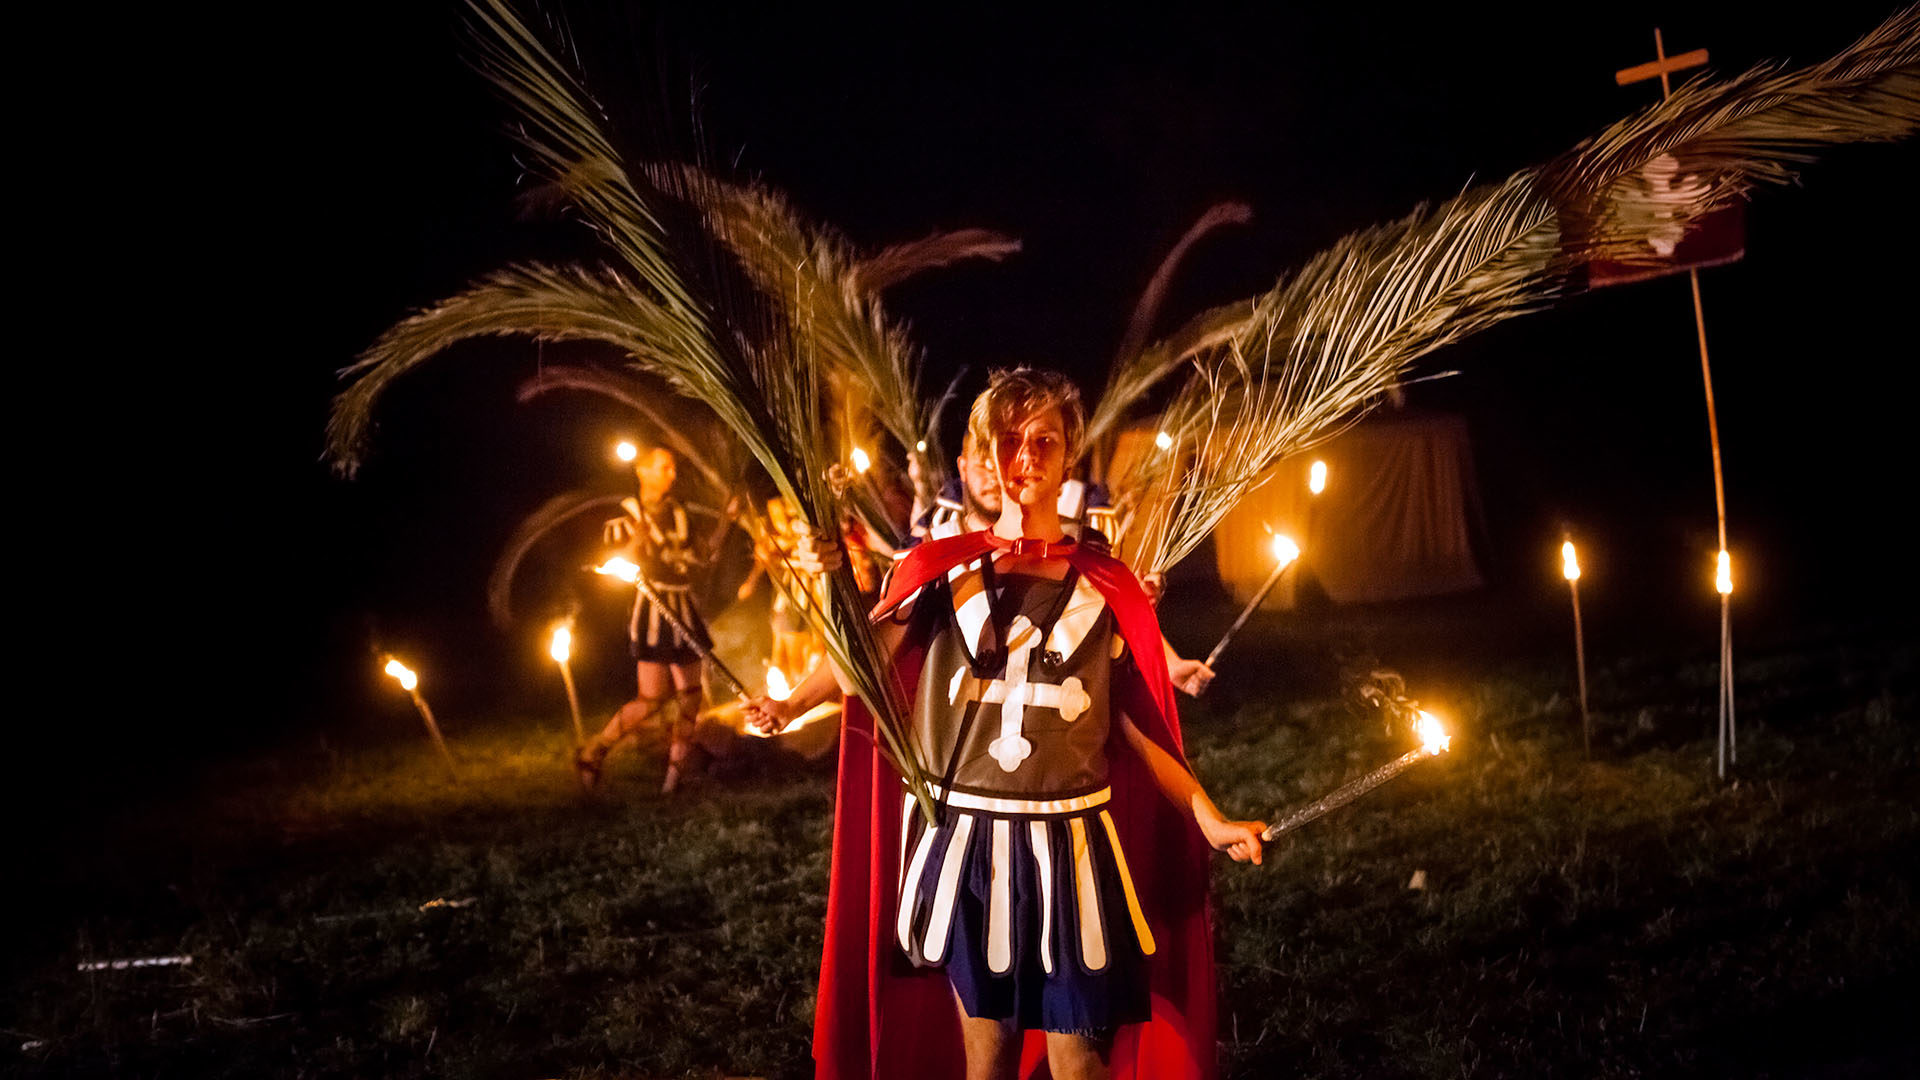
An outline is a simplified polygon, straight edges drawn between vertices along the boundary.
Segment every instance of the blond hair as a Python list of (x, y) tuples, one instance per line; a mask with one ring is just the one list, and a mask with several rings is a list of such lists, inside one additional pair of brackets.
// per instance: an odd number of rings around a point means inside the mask
[(993, 371), (987, 387), (975, 400), (970, 411), (967, 435), (968, 443), (988, 450), (995, 444), (994, 434), (1009, 428), (1020, 419), (1054, 408), (1058, 410), (1062, 421), (1067, 461), (1072, 462), (1084, 436), (1085, 413), (1078, 388), (1071, 379), (1059, 372), (1021, 367)]

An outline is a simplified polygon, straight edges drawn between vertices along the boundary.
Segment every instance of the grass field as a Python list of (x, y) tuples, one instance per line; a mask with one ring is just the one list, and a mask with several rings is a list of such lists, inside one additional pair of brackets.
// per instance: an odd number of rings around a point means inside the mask
[[(1455, 750), (1277, 845), (1264, 868), (1215, 864), (1224, 1075), (1236, 1077), (1909, 1076), (1919, 1074), (1920, 689), (1914, 643), (1835, 637), (1745, 659), (1738, 783), (1716, 783), (1710, 770), (1713, 667), (1650, 657), (1596, 670), (1597, 738), (1587, 761), (1559, 664), (1450, 664), (1418, 689), (1450, 710)], [(191, 797), (114, 820), (31, 879), (36, 911), (9, 950), (0, 1063), (19, 1075), (634, 1077), (805, 1076), (831, 827), (831, 769), (752, 751), (722, 761), (679, 799), (658, 797), (659, 747), (617, 759), (604, 796), (584, 806), (566, 772), (558, 717), (505, 717), (450, 733), (464, 781), (454, 785), (422, 740), (340, 752), (304, 746), (216, 767)], [(1254, 665), (1187, 718), (1197, 769), (1225, 808), (1262, 817), (1306, 801), (1405, 748), (1334, 693), (1263, 685)], [(78, 973), (82, 961), (190, 953), (192, 966)]]

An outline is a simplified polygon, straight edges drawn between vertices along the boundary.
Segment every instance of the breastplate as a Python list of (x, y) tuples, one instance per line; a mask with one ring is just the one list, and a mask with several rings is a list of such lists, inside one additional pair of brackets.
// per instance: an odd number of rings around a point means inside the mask
[(917, 603), (915, 617), (935, 620), (915, 700), (913, 733), (923, 758), (936, 777), (952, 776), (951, 788), (973, 794), (1044, 798), (1084, 794), (1107, 784), (1107, 742), (1110, 730), (1109, 692), (1115, 640), (1112, 616), (1098, 592), (1082, 580), (1059, 582), (1020, 577), (1001, 578), (999, 596), (991, 602), (980, 571), (972, 569), (948, 581), (929, 586)]
[(653, 511), (644, 511), (638, 529), (636, 562), (649, 583), (657, 587), (680, 587), (689, 584), (693, 554), (689, 541), (689, 521), (685, 509), (677, 500), (666, 499)]

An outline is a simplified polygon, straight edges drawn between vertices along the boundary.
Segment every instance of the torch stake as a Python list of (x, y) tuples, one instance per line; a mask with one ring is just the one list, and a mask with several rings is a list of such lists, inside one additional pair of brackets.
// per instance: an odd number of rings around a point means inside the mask
[(635, 573), (634, 584), (653, 604), (660, 613), (688, 645), (712, 666), (714, 670), (733, 686), (737, 695), (744, 699), (751, 697), (746, 685), (714, 655), (710, 648), (704, 646), (690, 628), (661, 598), (646, 579), (643, 573)]
[(430, 708), (418, 690), (414, 689), (408, 691), (427, 728), (432, 739), (443, 758), (453, 778), (458, 781), (458, 774), (452, 757)]
[(1591, 758), (1591, 730), (1585, 662), (1583, 629), (1578, 598), (1578, 580), (1569, 580), (1576, 649), (1577, 676), (1583, 731), (1583, 742), (1586, 756)]
[(1734, 689), (1734, 672), (1730, 618), (1730, 596), (1721, 594), (1721, 639), (1719, 685), (1719, 705), (1720, 721), (1717, 751), (1719, 777), (1724, 779), (1728, 765), (1737, 762), (1737, 732), (1735, 724)]
[(1295, 560), (1290, 560), (1276, 565), (1272, 572), (1210, 652), (1204, 662), (1208, 669), (1212, 667), (1234, 636), (1273, 589), (1286, 570)]
[(1271, 841), (1357, 799), (1390, 780), (1421, 760), (1436, 756), (1424, 748), (1417, 748), (1406, 753), (1360, 778), (1341, 787), (1321, 798), (1294, 811), (1281, 820), (1269, 826), (1262, 834), (1263, 841)]
[(566, 661), (559, 661), (558, 664), (568, 698), (573, 724), (576, 730), (577, 742), (583, 745), (586, 741), (575, 684), (570, 671), (570, 664)]

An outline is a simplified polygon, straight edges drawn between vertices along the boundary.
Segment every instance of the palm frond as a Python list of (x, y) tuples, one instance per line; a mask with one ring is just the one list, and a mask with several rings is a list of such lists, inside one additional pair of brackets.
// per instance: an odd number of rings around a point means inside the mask
[[(611, 247), (656, 294), (672, 338), (638, 360), (682, 392), (708, 404), (815, 529), (834, 532), (842, 510), (829, 473), (840, 453), (825, 418), (812, 343), (823, 338), (809, 319), (776, 321), (730, 292), (696, 297), (682, 271), (705, 270), (689, 252), (697, 242), (692, 236), (670, 239), (640, 193), (647, 188), (689, 204), (711, 190), (692, 169), (652, 169), (640, 183), (596, 119), (600, 113), (582, 87), (502, 0), (467, 0), (476, 14), (482, 67), (524, 119), (522, 141), (544, 162), (583, 216), (606, 236)], [(905, 704), (867, 619), (850, 567), (843, 566), (830, 580), (836, 602), (816, 612), (827, 650), (871, 709), (883, 749), (931, 819), (932, 807), (921, 763), (904, 733)], [(831, 304), (808, 302), (797, 277), (791, 287), (767, 291), (810, 316), (831, 312)]]
[(1082, 454), (1097, 455), (1096, 468), (1102, 465), (1123, 418), (1149, 391), (1198, 354), (1224, 346), (1248, 324), (1257, 300), (1247, 299), (1213, 307), (1196, 314), (1174, 332), (1148, 345), (1128, 363), (1115, 370), (1088, 420)]
[[(607, 398), (635, 411), (645, 419), (654, 439), (673, 450), (677, 457), (692, 464), (717, 494), (724, 496), (738, 485), (738, 469), (718, 467), (709, 461), (709, 453), (684, 433), (685, 421), (671, 422), (659, 413), (650, 399), (653, 395), (639, 373), (586, 366), (548, 364), (520, 385), (516, 393), (516, 400), (523, 405), (544, 394), (559, 391), (584, 392)], [(698, 440), (710, 447), (717, 445), (715, 440)]]
[[(1132, 507), (1128, 557), (1141, 572), (1161, 572), (1186, 555), (1272, 466), (1351, 425), (1433, 350), (1545, 305), (1583, 286), (1575, 271), (1595, 259), (1634, 259), (1656, 231), (1687, 226), (1761, 182), (1784, 182), (1820, 145), (1908, 137), (1920, 123), (1920, 8), (1907, 8), (1834, 59), (1790, 73), (1768, 65), (1720, 84), (1696, 80), (1662, 103), (1623, 121), (1545, 166), (1460, 195), (1441, 206), (1345, 238), (1253, 302), (1247, 321), (1223, 346), (1201, 360), (1162, 418), (1161, 427), (1178, 440), (1172, 453), (1142, 457), (1117, 486), (1123, 506)], [(1698, 177), (1685, 200), (1668, 199), (1649, 212), (1642, 172), (1664, 154)]]
[(1137, 571), (1161, 573), (1184, 557), (1279, 459), (1323, 440), (1359, 418), (1419, 357), (1457, 339), (1547, 303), (1557, 295), (1559, 238), (1551, 204), (1540, 195), (1527, 172), (1498, 185), (1471, 191), (1435, 209), (1348, 236), (1255, 302), (1245, 322), (1215, 355), (1202, 360), (1163, 413), (1159, 426), (1175, 440), (1171, 451), (1141, 458), (1116, 487), (1135, 509), (1125, 552)]
[[(637, 180), (614, 145), (605, 117), (578, 79), (505, 0), (468, 0), (475, 62), (521, 118), (516, 134), (539, 168), (606, 243), (615, 265), (604, 271), (511, 271), (396, 326), (343, 375), (359, 377), (337, 402), (329, 437), (338, 461), (350, 462), (364, 436), (374, 400), (392, 380), (455, 340), (479, 333), (526, 333), (574, 336), (618, 344), (638, 365), (711, 408), (812, 525), (832, 532), (842, 511), (828, 471), (840, 455), (825, 420), (810, 326), (782, 323), (732, 293), (695, 252), (700, 238), (667, 233), (668, 208), (649, 205), (643, 192), (685, 196), (671, 184)], [(882, 750), (900, 772), (930, 820), (933, 812), (922, 766), (904, 732), (905, 703), (867, 620), (849, 567), (831, 577), (836, 603), (817, 613), (828, 652), (872, 710)], [(558, 291), (567, 301), (551, 310), (540, 301)]]
[(1137, 303), (1111, 366), (1108, 383), (1090, 413), (1082, 450), (1104, 458), (1114, 426), (1147, 392), (1169, 374), (1193, 349), (1175, 349), (1173, 339), (1163, 340), (1150, 349), (1146, 344), (1177, 270), (1194, 246), (1207, 234), (1227, 225), (1248, 223), (1252, 218), (1251, 207), (1239, 202), (1222, 202), (1209, 207), (1186, 231), (1163, 258)]
[(963, 229), (936, 233), (919, 240), (890, 246), (858, 262), (852, 269), (853, 286), (862, 292), (879, 293), (923, 272), (970, 259), (984, 259), (996, 262), (1021, 251), (1021, 240), (986, 229)]
[(837, 399), (852, 412), (868, 411), (906, 454), (920, 457), (921, 474), (936, 488), (945, 471), (918, 448), (930, 423), (918, 378), (921, 356), (902, 325), (889, 318), (877, 294), (862, 283), (861, 263), (850, 242), (828, 227), (807, 222), (783, 195), (763, 185), (738, 184), (720, 179), (688, 165), (656, 165), (646, 171), (664, 189), (681, 193), (702, 211), (713, 234), (732, 251), (746, 275), (761, 291), (781, 304), (786, 324), (808, 334), (810, 353), (847, 377), (836, 381)]
[(604, 125), (605, 115), (572, 72), (504, 0), (468, 0), (470, 45), (475, 66), (489, 79), (520, 119), (514, 133), (539, 170), (559, 188), (627, 268), (659, 294), (659, 303), (684, 321), (683, 334), (699, 337), (702, 315), (669, 259), (659, 219), (642, 200), (640, 189), (624, 167)]
[[(1791, 72), (1771, 63), (1722, 81), (1696, 76), (1661, 102), (1606, 128), (1541, 171), (1542, 186), (1564, 213), (1579, 258), (1631, 264), (1658, 260), (1649, 233), (1689, 227), (1762, 185), (1794, 183), (1797, 166), (1811, 162), (1820, 148), (1848, 143), (1896, 141), (1920, 131), (1920, 4), (1905, 8), (1831, 59)], [(1672, 183), (1648, 176), (1648, 165), (1663, 158), (1675, 172)]]
[(491, 336), (522, 336), (546, 342), (591, 341), (612, 346), (645, 365), (675, 346), (679, 325), (646, 292), (610, 270), (525, 264), (499, 270), (463, 292), (414, 314), (386, 331), (340, 374), (352, 383), (333, 403), (327, 431), (328, 455), (338, 470), (350, 476), (362, 463), (372, 427), (375, 404), (395, 380), (462, 341)]

